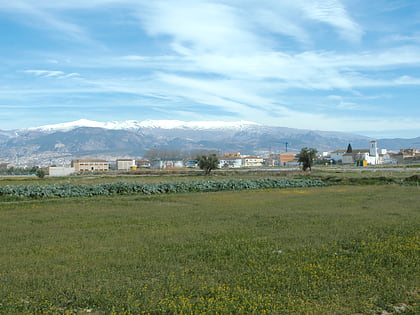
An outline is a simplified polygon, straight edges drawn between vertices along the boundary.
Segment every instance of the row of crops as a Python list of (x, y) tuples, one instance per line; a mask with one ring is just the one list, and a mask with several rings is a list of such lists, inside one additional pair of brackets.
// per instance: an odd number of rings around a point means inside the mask
[(69, 184), (55, 185), (12, 185), (0, 187), (0, 196), (35, 198), (52, 197), (84, 197), (100, 195), (147, 194), (145, 195), (171, 193), (200, 192), (230, 191), (237, 190), (252, 190), (274, 188), (308, 187), (325, 186), (323, 182), (318, 180), (302, 179), (294, 179), (280, 178), (278, 179), (248, 179), (226, 180), (211, 180), (201, 181), (179, 182), (147, 183), (134, 182), (136, 183), (120, 182), (96, 184), (89, 185), (79, 184), (73, 185)]

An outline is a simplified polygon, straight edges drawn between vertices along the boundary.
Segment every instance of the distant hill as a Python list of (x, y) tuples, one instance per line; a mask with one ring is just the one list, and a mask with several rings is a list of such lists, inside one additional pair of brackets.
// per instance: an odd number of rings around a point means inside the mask
[[(77, 157), (99, 157), (112, 159), (120, 157), (142, 157), (147, 151), (159, 149), (184, 151), (188, 152), (205, 149), (225, 152), (240, 152), (244, 154), (278, 153), (286, 151), (286, 142), (288, 151), (297, 152), (303, 147), (313, 147), (321, 151), (329, 151), (337, 149), (346, 149), (350, 142), (354, 148), (368, 148), (371, 139), (367, 137), (348, 133), (309, 130), (266, 126), (248, 122), (197, 122), (163, 121), (133, 121), (102, 123), (85, 120), (73, 122), (26, 129), (7, 131), (0, 131), (0, 158), (3, 162), (18, 159), (26, 162), (58, 163)], [(420, 138), (413, 139), (378, 139), (378, 147), (397, 151), (401, 148), (420, 147)]]
[(378, 147), (383, 148), (394, 151), (398, 151), (403, 148), (416, 148), (420, 149), (420, 137), (415, 137), (417, 138), (405, 139), (401, 138), (389, 139), (377, 139)]

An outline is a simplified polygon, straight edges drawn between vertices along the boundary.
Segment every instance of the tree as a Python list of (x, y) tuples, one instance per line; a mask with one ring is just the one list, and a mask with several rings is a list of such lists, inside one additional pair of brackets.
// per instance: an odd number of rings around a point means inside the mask
[(212, 154), (208, 155), (202, 155), (197, 157), (198, 163), (198, 167), (199, 165), (200, 169), (204, 170), (206, 175), (209, 175), (212, 170), (218, 168), (219, 160), (216, 154)]
[(40, 168), (39, 167), (36, 171), (36, 173), (35, 173), (37, 177), (41, 179), (45, 177), (46, 173), (45, 170), (44, 170)]
[(350, 143), (349, 142), (346, 153), (352, 153), (352, 147)]
[(309, 148), (305, 147), (306, 148), (302, 148), (300, 153), (297, 155), (298, 159), (298, 162), (303, 165), (302, 166), (303, 171), (306, 171), (307, 169), (311, 170), (311, 166), (316, 156), (317, 150), (313, 148)]
[(162, 148), (158, 148), (160, 149), (154, 149), (148, 150), (145, 154), (145, 158), (151, 161), (158, 159), (164, 160), (183, 159), (188, 157), (188, 153), (177, 150), (173, 150)]

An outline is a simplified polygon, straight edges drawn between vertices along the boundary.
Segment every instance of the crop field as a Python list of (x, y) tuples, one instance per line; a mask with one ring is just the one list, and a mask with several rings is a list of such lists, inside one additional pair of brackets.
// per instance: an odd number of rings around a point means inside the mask
[(21, 199), (0, 199), (0, 314), (280, 314), (420, 314), (420, 188), (416, 185), (394, 185), (341, 185), (279, 189), (275, 188), (235, 191), (172, 193), (155, 195), (136, 194), (84, 197)]

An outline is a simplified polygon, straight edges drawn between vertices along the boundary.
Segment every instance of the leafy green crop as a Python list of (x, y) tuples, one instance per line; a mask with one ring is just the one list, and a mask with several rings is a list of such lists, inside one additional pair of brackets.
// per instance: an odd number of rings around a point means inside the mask
[(325, 186), (326, 184), (319, 180), (303, 179), (293, 179), (281, 178), (277, 179), (267, 178), (265, 179), (250, 179), (228, 180), (213, 181), (209, 180), (203, 181), (179, 182), (149, 183), (134, 183), (122, 182), (85, 185), (81, 184), (75, 185), (66, 184), (60, 185), (11, 185), (0, 187), (0, 196), (32, 198), (57, 197), (86, 197), (100, 195), (147, 194), (145, 195), (171, 193), (200, 192), (208, 192), (242, 190), (251, 190), (275, 188), (299, 188), (308, 187)]

